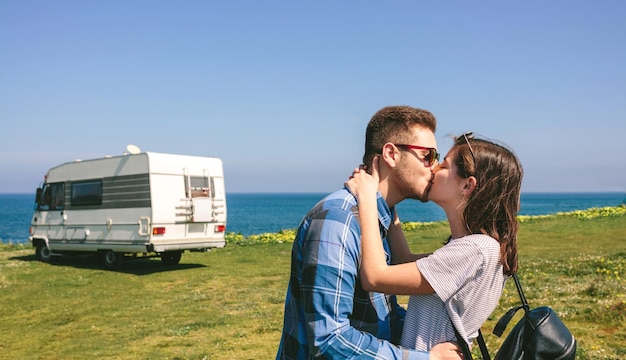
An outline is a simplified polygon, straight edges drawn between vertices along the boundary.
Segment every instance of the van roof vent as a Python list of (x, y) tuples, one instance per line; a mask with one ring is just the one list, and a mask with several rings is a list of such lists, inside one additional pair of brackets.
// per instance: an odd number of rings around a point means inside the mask
[(140, 148), (135, 145), (131, 144), (128, 144), (126, 148), (126, 152), (124, 152), (124, 155), (133, 154), (137, 154), (141, 152)]

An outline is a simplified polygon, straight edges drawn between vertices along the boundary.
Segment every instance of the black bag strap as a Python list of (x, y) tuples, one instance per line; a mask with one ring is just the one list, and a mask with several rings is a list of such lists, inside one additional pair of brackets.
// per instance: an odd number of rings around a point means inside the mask
[[(453, 323), (452, 323), (455, 333), (457, 340), (457, 342), (461, 348), (463, 355), (463, 360), (473, 360), (472, 355), (468, 345), (465, 340), (461, 337)], [(479, 328), (477, 340), (481, 352), (483, 360), (491, 360), (486, 344), (481, 331)]]
[(509, 323), (517, 311), (525, 307), (523, 306), (525, 305), (519, 305), (507, 311), (507, 313), (501, 317), (495, 326), (493, 332), (493, 334), (499, 337), (501, 336)]
[(529, 310), (529, 305), (525, 296), (522, 289), (521, 284), (517, 275), (515, 272), (512, 276), (515, 282), (516, 287), (522, 303), (522, 306), (524, 306), (527, 313)]
[(481, 331), (479, 329), (479, 335), (478, 333), (477, 341), (479, 345), (483, 359), (484, 360), (491, 360), (490, 357), (486, 344)]
[(458, 331), (454, 325), (454, 323), (452, 323), (453, 328), (456, 336), (458, 345), (460, 346), (463, 354), (463, 359), (466, 360), (472, 360), (472, 355), (468, 345), (458, 332)]
[(500, 337), (515, 314), (522, 308), (527, 315), (530, 310), (529, 305), (526, 298), (524, 294), (517, 273), (512, 275), (522, 304), (508, 310), (506, 314), (501, 317), (494, 328), (492, 333), (497, 336)]

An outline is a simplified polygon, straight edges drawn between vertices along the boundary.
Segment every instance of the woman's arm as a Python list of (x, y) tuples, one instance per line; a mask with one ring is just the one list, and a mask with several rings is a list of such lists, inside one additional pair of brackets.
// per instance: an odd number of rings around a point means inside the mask
[(362, 252), (362, 259), (360, 271), (362, 285), (365, 290), (397, 294), (426, 294), (434, 291), (428, 282), (422, 277), (417, 265), (413, 262), (389, 266), (386, 262), (384, 250), (380, 236), (377, 210), (376, 193), (378, 186), (378, 157), (372, 162), (372, 175), (367, 174), (364, 170), (356, 171), (346, 185), (357, 198), (361, 228)]
[(402, 228), (402, 224), (398, 217), (397, 208), (396, 208), (394, 220), (389, 229), (387, 237), (391, 252), (392, 264), (398, 264), (416, 261), (418, 259), (430, 255), (430, 254), (413, 254), (410, 249)]

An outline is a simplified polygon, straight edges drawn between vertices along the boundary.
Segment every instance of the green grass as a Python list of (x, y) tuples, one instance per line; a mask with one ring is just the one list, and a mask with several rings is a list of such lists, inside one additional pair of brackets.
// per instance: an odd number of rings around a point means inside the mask
[[(292, 231), (285, 232), (245, 238), (231, 233), (227, 248), (204, 253), (185, 253), (179, 266), (166, 267), (156, 259), (143, 259), (127, 262), (122, 270), (117, 272), (102, 270), (99, 261), (89, 256), (64, 258), (54, 265), (36, 261), (33, 248), (20, 245), (4, 245), (0, 247), (0, 350), (1, 358), (15, 359), (269, 359), (274, 357), (280, 336), (284, 296), (288, 279)], [(555, 309), (578, 340), (578, 359), (626, 359), (626, 282), (626, 216), (621, 212), (596, 217), (572, 214), (521, 219), (519, 242), (521, 280), (531, 307), (547, 305)], [(409, 242), (415, 251), (431, 251), (440, 246), (448, 231), (446, 222), (426, 224), (406, 224)], [(490, 333), (495, 323), (504, 312), (519, 302), (514, 284), (510, 281), (495, 312), (482, 329), (492, 354), (503, 340)], [(400, 297), (401, 302), (406, 303), (408, 297)]]

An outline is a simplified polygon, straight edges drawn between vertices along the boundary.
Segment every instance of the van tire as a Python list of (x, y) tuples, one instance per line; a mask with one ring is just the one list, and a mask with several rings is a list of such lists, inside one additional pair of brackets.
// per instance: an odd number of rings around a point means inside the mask
[(101, 252), (102, 261), (105, 269), (110, 270), (117, 270), (121, 268), (124, 262), (124, 253), (115, 252), (111, 250), (105, 250)]
[(52, 261), (52, 253), (44, 241), (40, 241), (37, 243), (36, 250), (36, 256), (39, 261), (43, 262), (48, 263)]
[(179, 264), (182, 255), (182, 251), (166, 251), (168, 252), (161, 253), (160, 258), (161, 256), (161, 260), (164, 265), (175, 265)]

